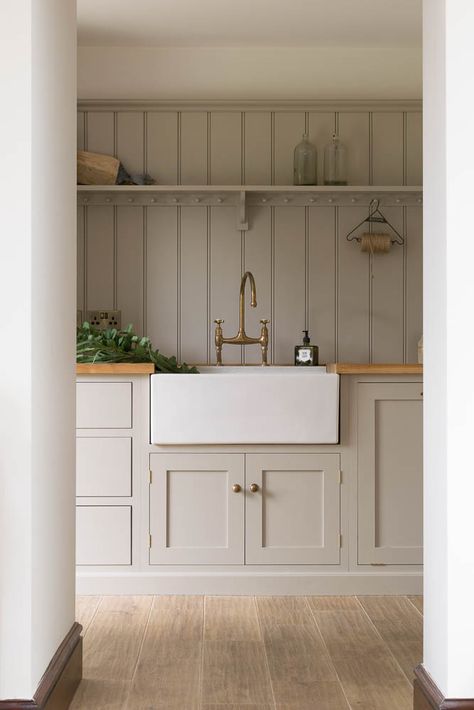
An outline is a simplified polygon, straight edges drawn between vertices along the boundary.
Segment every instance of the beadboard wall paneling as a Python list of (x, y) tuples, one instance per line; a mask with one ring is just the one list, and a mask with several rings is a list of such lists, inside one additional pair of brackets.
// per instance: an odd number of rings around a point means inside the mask
[[(366, 213), (364, 206), (251, 206), (248, 212), (250, 231), (238, 231), (234, 206), (214, 206), (168, 206), (90, 206), (78, 208), (78, 309), (121, 308), (124, 324), (132, 321), (138, 330), (146, 332), (163, 352), (176, 353), (180, 359), (196, 363), (215, 362), (213, 335), (215, 318), (225, 318), (224, 335), (236, 334), (238, 319), (238, 296), (241, 273), (251, 269), (257, 281), (258, 308), (252, 310), (246, 293), (247, 332), (257, 336), (261, 318), (271, 318), (269, 359), (276, 363), (292, 363), (294, 345), (300, 341), (302, 329), (308, 327), (324, 362), (336, 359), (357, 362), (414, 362), (422, 326), (422, 207), (391, 207), (383, 211), (407, 240), (404, 247), (394, 246), (388, 255), (364, 255), (355, 241), (348, 243), (344, 236)], [(269, 105), (173, 108), (170, 104), (149, 107), (93, 105), (89, 104), (78, 112), (78, 148), (117, 155), (131, 173), (147, 171), (162, 184), (292, 184), (292, 151), (306, 130), (318, 149), (319, 181), (323, 176), (323, 147), (336, 129), (348, 148), (350, 184), (422, 184), (422, 112), (398, 103), (351, 108), (346, 105), (290, 105), (273, 110)], [(224, 362), (260, 362), (259, 347), (224, 346)]]

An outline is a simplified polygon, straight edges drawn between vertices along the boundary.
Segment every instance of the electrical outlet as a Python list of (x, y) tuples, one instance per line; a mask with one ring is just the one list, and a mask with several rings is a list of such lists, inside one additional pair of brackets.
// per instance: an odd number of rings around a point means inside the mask
[(104, 330), (108, 328), (114, 328), (121, 329), (121, 310), (99, 310), (97, 311), (87, 311), (87, 319), (91, 326)]

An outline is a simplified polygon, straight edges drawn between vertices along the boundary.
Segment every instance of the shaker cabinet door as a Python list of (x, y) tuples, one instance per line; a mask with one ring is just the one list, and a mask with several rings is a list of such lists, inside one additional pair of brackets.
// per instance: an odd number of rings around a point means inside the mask
[(151, 462), (152, 481), (150, 485), (150, 531), (151, 537), (150, 564), (192, 565), (197, 564), (244, 564), (244, 456), (240, 454), (174, 453), (157, 453), (150, 456)]
[(338, 454), (310, 454), (250, 454), (246, 456), (246, 564), (340, 564), (340, 462)]
[(358, 454), (358, 564), (396, 564), (405, 565), (422, 563), (423, 434), (422, 383), (358, 383), (357, 440)]

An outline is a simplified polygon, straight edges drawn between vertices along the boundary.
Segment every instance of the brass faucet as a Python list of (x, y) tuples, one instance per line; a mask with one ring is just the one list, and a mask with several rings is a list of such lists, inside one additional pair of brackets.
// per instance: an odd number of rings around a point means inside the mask
[(268, 332), (267, 325), (270, 321), (267, 319), (260, 319), (261, 329), (260, 337), (254, 338), (247, 336), (245, 329), (245, 308), (244, 299), (246, 282), (249, 278), (251, 287), (251, 307), (255, 308), (257, 306), (256, 293), (256, 286), (254, 277), (252, 273), (248, 271), (243, 275), (241, 282), (239, 301), (239, 329), (237, 335), (231, 338), (224, 338), (221, 325), (224, 321), (221, 319), (216, 319), (215, 340), (217, 365), (222, 365), (222, 344), (233, 344), (237, 345), (248, 344), (260, 344), (262, 357), (262, 365), (267, 366), (268, 338)]

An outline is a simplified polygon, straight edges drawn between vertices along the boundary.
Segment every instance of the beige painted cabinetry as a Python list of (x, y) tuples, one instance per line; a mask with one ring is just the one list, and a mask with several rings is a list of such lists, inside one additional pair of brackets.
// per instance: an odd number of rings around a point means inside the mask
[(420, 593), (422, 582), (422, 384), (420, 374), (374, 373), (357, 366), (341, 378), (340, 443), (328, 445), (220, 445), (158, 446), (150, 443), (150, 380), (145, 374), (80, 373), (78, 380), (77, 478), (77, 540), (78, 590), (83, 594), (397, 594)]
[(150, 531), (151, 537), (150, 564), (244, 564), (244, 454), (206, 453), (158, 453), (150, 456)]
[(340, 483), (339, 454), (300, 453), (230, 454), (229, 453), (157, 453), (151, 455), (150, 510), (150, 531), (151, 535), (150, 564), (278, 564), (299, 565), (340, 564)]
[(246, 456), (246, 564), (340, 564), (340, 454), (304, 453), (250, 454)]
[(358, 563), (364, 565), (376, 564), (391, 565), (417, 565), (422, 563), (422, 484), (423, 480), (422, 455), (422, 384), (418, 382), (359, 382), (357, 390), (358, 553)]

